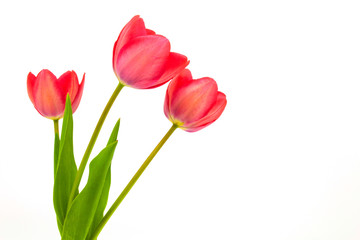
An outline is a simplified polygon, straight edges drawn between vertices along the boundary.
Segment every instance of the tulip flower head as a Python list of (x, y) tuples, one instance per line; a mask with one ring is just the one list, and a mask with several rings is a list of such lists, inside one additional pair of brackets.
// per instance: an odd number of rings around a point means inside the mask
[(206, 77), (198, 79), (193, 79), (191, 73), (188, 69), (186, 69), (182, 72), (169, 83), (167, 90), (164, 106), (164, 111), (167, 118), (173, 123), (184, 130), (190, 132), (195, 132), (209, 125), (218, 119), (222, 113), (227, 103), (225, 94), (218, 91), (216, 82), (212, 78)]
[(126, 25), (122, 30), (114, 46), (113, 53), (113, 68), (116, 75), (120, 82), (125, 85), (140, 89), (145, 89), (154, 88), (164, 84), (170, 80), (183, 70), (189, 63), (186, 56), (176, 53), (170, 51), (170, 43), (168, 39), (163, 36), (155, 34), (155, 32), (146, 28), (143, 19), (138, 16), (134, 16)]
[(27, 89), (29, 97), (34, 106), (39, 113), (43, 116), (50, 119), (55, 120), (62, 118), (64, 113), (66, 98), (67, 94), (69, 94), (72, 105), (72, 111), (75, 112), (80, 102), (81, 97), (83, 92), (85, 73), (84, 75), (81, 84), (79, 84), (77, 74), (73, 71), (67, 71), (57, 79), (54, 74), (48, 70), (44, 69), (36, 76), (30, 72), (27, 78)]

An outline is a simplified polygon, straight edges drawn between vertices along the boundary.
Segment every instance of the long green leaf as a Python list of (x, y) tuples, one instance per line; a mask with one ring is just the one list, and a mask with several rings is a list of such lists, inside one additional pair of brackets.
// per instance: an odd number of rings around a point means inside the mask
[(62, 236), (62, 240), (85, 240), (92, 223), (102, 194), (105, 181), (117, 143), (117, 140), (106, 147), (92, 160), (89, 166), (89, 176), (87, 184), (77, 197), (73, 201), (65, 220)]
[[(111, 181), (111, 164), (110, 164), (105, 180), (101, 196), (95, 213), (94, 218), (88, 233), (86, 239), (89, 239), (92, 235), (93, 232), (102, 219), (104, 215), (104, 211), (106, 207), (107, 204), (110, 187)], [(120, 118), (116, 123), (109, 139), (107, 145), (108, 146), (112, 143), (117, 140), (118, 133), (120, 124)]]
[(71, 104), (69, 96), (67, 96), (65, 109), (62, 128), (60, 144), (59, 149), (59, 155), (57, 161), (57, 165), (56, 174), (54, 182), (53, 199), (54, 206), (57, 217), (57, 220), (59, 229), (62, 229), (64, 221), (66, 216), (67, 208), (69, 197), (74, 180), (76, 175), (77, 169), (74, 157), (73, 148), (73, 124)]

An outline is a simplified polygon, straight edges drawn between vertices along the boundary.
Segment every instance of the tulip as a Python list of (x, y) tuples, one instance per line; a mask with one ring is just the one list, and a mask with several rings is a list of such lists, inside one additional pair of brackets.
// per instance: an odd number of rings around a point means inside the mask
[(36, 76), (30, 72), (27, 78), (27, 89), (29, 97), (31, 101), (36, 109), (41, 115), (45, 117), (53, 120), (57, 120), (63, 117), (65, 107), (66, 97), (68, 93), (70, 98), (72, 105), (72, 111), (75, 112), (80, 102), (83, 90), (85, 74), (84, 75), (80, 86), (78, 80), (76, 73), (73, 71), (68, 71), (66, 72), (58, 78), (52, 73), (48, 70), (44, 69)]
[(227, 103), (225, 94), (219, 91), (216, 82), (212, 78), (206, 77), (198, 79), (193, 79), (191, 73), (188, 69), (186, 69), (172, 80), (168, 86), (164, 106), (164, 111), (167, 118), (173, 123), (184, 130), (190, 132), (195, 132), (209, 125), (218, 119), (222, 113)]
[(122, 30), (114, 46), (113, 53), (113, 69), (119, 81), (124, 85), (140, 89), (145, 89), (154, 88), (164, 84), (170, 80), (183, 70), (189, 63), (186, 56), (176, 53), (170, 51), (170, 43), (168, 39), (163, 36), (155, 34), (155, 32), (145, 28), (143, 19), (138, 16), (134, 16), (126, 25)]

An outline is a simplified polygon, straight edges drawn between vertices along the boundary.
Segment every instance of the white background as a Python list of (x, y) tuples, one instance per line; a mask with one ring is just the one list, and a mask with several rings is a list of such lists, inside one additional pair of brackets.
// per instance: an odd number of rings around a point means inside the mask
[[(178, 129), (156, 157), (105, 227), (98, 239), (161, 239), (294, 240), (358, 240), (360, 236), (360, 10), (359, 1), (333, 0), (271, 1), (262, 0), (246, 1), (192, 1), (121, 0), (113, 1), (1, 1), (0, 6), (0, 102), (1, 106), (0, 129), (0, 240), (37, 239), (59, 239), (52, 203), (53, 167), (53, 123), (36, 112), (27, 96), (26, 77), (29, 71), (36, 74), (45, 67), (58, 76), (68, 70), (75, 70), (80, 76), (86, 71), (86, 82), (82, 100), (74, 118), (75, 157), (79, 163), (98, 118), (117, 82), (112, 70), (112, 47), (123, 26), (137, 13), (144, 18), (147, 27), (169, 38), (173, 50), (186, 55), (191, 61), (189, 68), (195, 78), (210, 76), (218, 82), (219, 89), (227, 95), (228, 105), (220, 119), (212, 125), (196, 133), (188, 133)], [(109, 202), (113, 202), (134, 173), (171, 125), (163, 113), (163, 101), (167, 85), (153, 90), (123, 89), (109, 114), (93, 152), (93, 156), (103, 148), (116, 120), (121, 117), (118, 147), (112, 164), (113, 176)]]

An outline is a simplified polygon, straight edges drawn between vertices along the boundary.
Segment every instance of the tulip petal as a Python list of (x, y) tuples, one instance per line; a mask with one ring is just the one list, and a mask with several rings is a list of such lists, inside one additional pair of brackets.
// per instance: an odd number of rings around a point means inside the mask
[(147, 81), (159, 78), (164, 71), (164, 67), (170, 53), (170, 42), (165, 37), (158, 35), (151, 35), (147, 36), (143, 36), (135, 38), (123, 47), (120, 52), (116, 62), (115, 63), (115, 71), (120, 80), (125, 84), (135, 88), (149, 88)]
[(185, 69), (169, 83), (166, 94), (165, 99), (164, 108), (164, 112), (167, 118), (171, 120), (169, 121), (173, 121), (174, 120), (171, 113), (171, 108), (172, 96), (176, 95), (177, 94), (177, 90), (181, 88), (181, 84), (182, 85), (186, 82), (188, 82), (192, 80), (192, 76), (190, 70), (186, 69)]
[(73, 71), (67, 71), (59, 77), (58, 81), (57, 86), (62, 93), (61, 95), (63, 98), (63, 100), (65, 103), (67, 94), (69, 94), (71, 102), (72, 104), (78, 91), (79, 85), (78, 79), (76, 73)]
[(36, 83), (35, 84), (33, 94), (36, 108), (43, 116), (47, 117), (51, 116), (52, 119), (56, 119), (62, 115), (65, 106), (65, 102), (62, 98), (60, 88), (56, 87), (57, 77), (48, 70), (44, 69), (38, 74)]
[(196, 121), (205, 116), (216, 102), (217, 98), (217, 85), (215, 81), (210, 78), (207, 77), (187, 82), (184, 82), (182, 86), (177, 88), (177, 91), (173, 92), (172, 98), (170, 103), (171, 109), (171, 114), (179, 121), (185, 124), (190, 123)]
[(193, 79), (190, 70), (186, 69), (185, 69), (169, 83), (167, 92), (169, 96), (169, 105), (172, 101), (172, 97), (177, 95), (179, 90), (185, 85), (190, 84)]
[(27, 79), (27, 89), (29, 97), (32, 103), (34, 104), (34, 95), (33, 93), (36, 80), (36, 76), (30, 72), (29, 73)]
[(172, 121), (171, 115), (170, 113), (169, 102), (169, 98), (168, 89), (165, 97), (164, 106), (164, 113), (167, 118), (171, 121)]
[(119, 53), (122, 47), (132, 39), (136, 37), (143, 36), (147, 35), (147, 33), (143, 19), (138, 15), (136, 15), (127, 23), (120, 33), (118, 38), (114, 45), (113, 54), (113, 67), (115, 66), (115, 62), (114, 60), (117, 59)]
[(160, 79), (155, 82), (154, 80), (150, 80), (146, 85), (150, 85), (149, 89), (158, 87), (164, 84), (169, 81), (181, 72), (189, 63), (187, 57), (181, 54), (170, 52), (168, 59), (165, 65), (163, 74), (161, 75)]
[(200, 130), (205, 127), (209, 125), (218, 119), (224, 110), (227, 103), (226, 96), (224, 93), (218, 91), (217, 100), (216, 102), (210, 110), (207, 115), (197, 121), (194, 122), (188, 125), (183, 125), (182, 128), (186, 131), (190, 132), (194, 132)]
[(154, 31), (150, 29), (146, 29), (146, 34), (149, 35), (155, 35), (156, 34), (155, 31)]
[(85, 72), (82, 79), (82, 81), (79, 86), (78, 89), (78, 90), (75, 97), (74, 98), (73, 102), (72, 103), (72, 109), (74, 113), (76, 111), (78, 107), (82, 96), (85, 80)]

